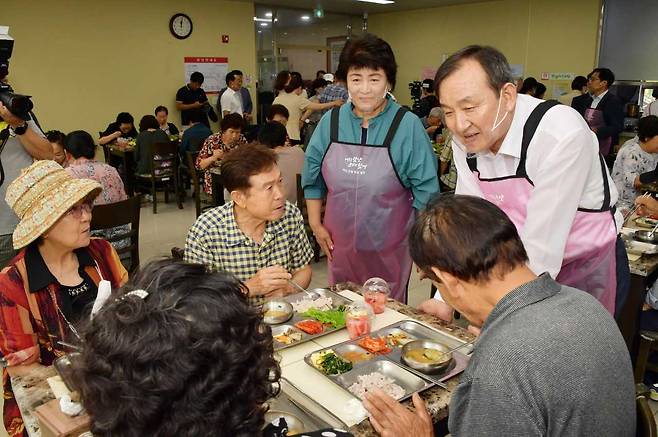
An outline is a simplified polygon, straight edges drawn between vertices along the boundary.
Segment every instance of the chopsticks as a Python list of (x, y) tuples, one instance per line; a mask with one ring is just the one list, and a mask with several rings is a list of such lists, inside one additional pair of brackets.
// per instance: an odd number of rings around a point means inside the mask
[[(622, 224), (623, 223), (624, 225), (628, 219), (629, 218), (635, 213), (640, 206), (641, 205), (636, 205), (625, 215), (624, 215)], [(639, 198), (643, 198), (648, 197), (651, 195), (647, 192), (645, 192), (645, 193), (638, 197)]]

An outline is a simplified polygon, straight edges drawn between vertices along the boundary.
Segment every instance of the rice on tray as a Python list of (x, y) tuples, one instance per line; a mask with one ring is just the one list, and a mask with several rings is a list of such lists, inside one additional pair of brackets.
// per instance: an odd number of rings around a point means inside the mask
[(401, 399), (405, 394), (405, 390), (401, 387), (392, 379), (379, 372), (374, 372), (372, 373), (358, 376), (358, 382), (351, 385), (348, 390), (362, 400), (364, 399), (366, 393), (375, 389), (380, 389), (395, 399)]
[(321, 310), (327, 310), (332, 308), (332, 297), (319, 297), (315, 299), (305, 297), (300, 300), (295, 302), (291, 302), (294, 311), (300, 313), (304, 313), (310, 309), (315, 308)]

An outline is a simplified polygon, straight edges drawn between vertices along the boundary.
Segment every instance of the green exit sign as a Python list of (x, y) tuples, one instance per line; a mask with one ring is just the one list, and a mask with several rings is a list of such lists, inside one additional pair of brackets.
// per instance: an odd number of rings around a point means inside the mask
[(314, 10), (314, 16), (317, 18), (323, 18), (324, 16), (324, 12), (322, 8), (320, 7), (319, 7)]

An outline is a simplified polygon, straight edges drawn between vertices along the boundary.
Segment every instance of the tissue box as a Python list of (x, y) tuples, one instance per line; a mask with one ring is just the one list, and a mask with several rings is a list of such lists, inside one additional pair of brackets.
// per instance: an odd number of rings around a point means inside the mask
[(72, 417), (68, 416), (61, 412), (58, 399), (54, 399), (36, 408), (35, 415), (39, 422), (42, 437), (77, 437), (81, 434), (90, 430), (90, 418), (84, 413), (78, 416)]

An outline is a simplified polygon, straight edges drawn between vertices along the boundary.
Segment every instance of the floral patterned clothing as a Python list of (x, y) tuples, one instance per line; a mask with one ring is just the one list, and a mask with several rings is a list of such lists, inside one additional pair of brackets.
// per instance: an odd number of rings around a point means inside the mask
[(641, 174), (655, 169), (658, 163), (658, 154), (652, 154), (644, 151), (640, 146), (638, 136), (625, 142), (618, 153), (614, 164), (611, 176), (616, 186), (619, 193), (619, 198), (617, 204), (617, 208), (622, 211), (633, 208), (635, 199), (638, 194), (634, 187), (635, 178)]
[[(216, 134), (209, 136), (204, 142), (199, 152), (196, 163), (197, 169), (201, 170), (200, 164), (202, 160), (209, 158), (213, 153), (213, 151), (218, 149), (227, 152), (243, 144), (247, 144), (247, 140), (242, 134), (236, 143), (227, 145), (222, 141), (222, 133), (221, 131)], [(203, 179), (204, 190), (208, 195), (212, 195), (212, 174), (208, 171), (204, 171), (204, 181)], [(218, 165), (220, 162), (216, 162), (212, 165)]]
[(91, 179), (97, 181), (102, 187), (102, 192), (94, 201), (94, 205), (102, 205), (119, 202), (128, 199), (125, 191), (123, 182), (115, 168), (107, 164), (81, 157), (69, 163), (65, 170), (73, 177), (84, 179)]

